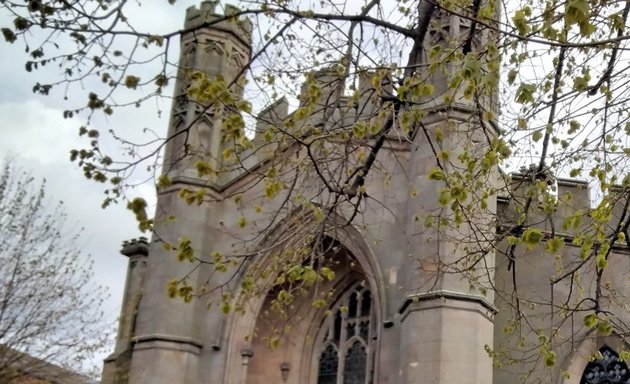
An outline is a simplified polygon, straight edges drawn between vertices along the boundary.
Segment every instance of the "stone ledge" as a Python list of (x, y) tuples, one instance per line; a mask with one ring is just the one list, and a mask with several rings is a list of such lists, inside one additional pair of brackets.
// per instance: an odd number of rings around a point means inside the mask
[(156, 334), (146, 335), (136, 337), (132, 339), (134, 346), (134, 351), (148, 349), (165, 349), (179, 351), (186, 351), (198, 355), (200, 354), (203, 344), (197, 340), (191, 338), (168, 335)]
[[(476, 295), (444, 290), (435, 291), (411, 295), (408, 295), (398, 311), (401, 316), (401, 323), (407, 316), (411, 312), (426, 310), (441, 307), (450, 307), (454, 309), (470, 310), (479, 312), (490, 320), (497, 314), (497, 308), (484, 297)], [(477, 306), (476, 308), (469, 306), (464, 307), (447, 303), (447, 301), (452, 301), (468, 303)], [(442, 299), (442, 303), (432, 305), (428, 303)], [(480, 306), (482, 310), (478, 308)]]
[(144, 237), (140, 237), (136, 239), (127, 240), (123, 242), (120, 253), (125, 256), (130, 257), (141, 255), (139, 256), (148, 256), (148, 246), (149, 248), (148, 240)]

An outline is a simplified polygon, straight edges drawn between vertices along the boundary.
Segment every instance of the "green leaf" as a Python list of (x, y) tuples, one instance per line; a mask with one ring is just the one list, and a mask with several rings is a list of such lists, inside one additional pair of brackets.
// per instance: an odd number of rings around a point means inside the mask
[(2, 28), (2, 33), (5, 39), (8, 43), (13, 43), (15, 42), (17, 38), (15, 34), (11, 29), (7, 28)]
[(433, 167), (435, 168), (432, 168), (428, 175), (428, 179), (438, 181), (445, 180), (446, 176), (443, 170), (438, 167)]
[(508, 72), (507, 80), (509, 85), (512, 85), (514, 82), (518, 73), (519, 72), (515, 69), (513, 69)]
[(306, 267), (303, 272), (302, 276), (302, 280), (303, 280), (306, 286), (311, 286), (317, 281), (319, 277), (312, 267)]
[(592, 313), (590, 314), (589, 314), (584, 317), (583, 322), (584, 326), (588, 328), (592, 328), (596, 326), (598, 322), (598, 319), (596, 314)]
[(152, 220), (149, 220), (146, 210), (147, 206), (147, 202), (143, 198), (137, 197), (130, 201), (127, 205), (127, 209), (133, 212), (139, 224), (139, 229), (143, 232), (150, 229), (152, 224)]
[(179, 284), (177, 279), (173, 279), (167, 283), (167, 296), (170, 298), (174, 298), (177, 296), (178, 290), (178, 284)]
[(467, 54), (464, 59), (462, 65), (461, 74), (462, 72), (462, 78), (467, 79), (472, 79), (477, 78), (480, 72), (481, 68), (479, 61), (474, 54)]
[(578, 92), (585, 91), (589, 86), (589, 82), (591, 79), (591, 77), (588, 71), (583, 71), (585, 72), (583, 76), (576, 76), (574, 79), (573, 90), (578, 91)]
[(179, 239), (177, 256), (177, 260), (181, 262), (182, 261), (186, 260), (190, 262), (194, 262), (194, 251), (192, 247), (192, 242), (189, 238), (183, 237)]
[(553, 238), (548, 240), (546, 244), (546, 250), (554, 254), (558, 252), (565, 246), (563, 238), (555, 237)]
[(446, 206), (451, 198), (450, 191), (447, 189), (442, 189), (440, 192), (439, 198), (438, 199), (438, 203), (442, 206)]
[(526, 104), (535, 102), (534, 95), (536, 89), (536, 85), (532, 84), (522, 83), (519, 87), (516, 92), (515, 101), (520, 104)]
[(525, 35), (529, 33), (531, 29), (528, 17), (531, 15), (531, 9), (528, 7), (523, 8), (525, 9), (517, 10), (512, 18), (512, 21), (517, 30), (519, 35)]
[(209, 162), (201, 160), (197, 160), (195, 163), (195, 167), (197, 170), (197, 176), (202, 177), (214, 174), (214, 170)]
[(553, 351), (551, 351), (547, 350), (544, 355), (544, 361), (546, 366), (549, 367), (553, 367), (556, 363), (556, 353)]
[(569, 134), (573, 134), (577, 132), (581, 126), (581, 125), (578, 121), (574, 120), (572, 120), (569, 122), (570, 126), (567, 132)]
[(251, 277), (245, 277), (241, 283), (241, 289), (242, 289), (244, 293), (248, 293), (252, 291), (253, 287), (255, 286), (254, 279)]
[(610, 322), (606, 320), (600, 320), (597, 325), (597, 330), (599, 335), (604, 336), (608, 336), (612, 334), (613, 330), (613, 328)]
[(530, 249), (530, 250), (535, 246), (539, 244), (543, 237), (543, 235), (540, 229), (532, 227), (531, 227), (524, 231), (522, 238), (523, 243), (527, 245), (528, 249)]
[(132, 75), (128, 75), (125, 79), (125, 86), (128, 88), (132, 89), (136, 89), (139, 84), (140, 80), (140, 78)]
[(16, 29), (22, 31), (27, 29), (31, 26), (31, 22), (28, 20), (22, 17), (18, 17), (14, 19), (14, 25)]
[(591, 15), (590, 4), (588, 0), (572, 0), (567, 3), (565, 13), (565, 23), (569, 26), (576, 24), (578, 24), (580, 28), (580, 32), (582, 36), (588, 36), (596, 30), (594, 25), (589, 20)]
[(335, 275), (334, 271), (327, 267), (322, 267), (320, 270), (320, 274), (329, 281), (330, 281), (334, 280), (335, 276)]

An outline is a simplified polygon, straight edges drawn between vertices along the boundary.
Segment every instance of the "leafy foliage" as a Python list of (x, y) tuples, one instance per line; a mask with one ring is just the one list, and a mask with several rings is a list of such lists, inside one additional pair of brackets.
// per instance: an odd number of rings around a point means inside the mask
[(10, 383), (24, 375), (34, 377), (47, 373), (46, 361), (72, 369), (82, 369), (107, 342), (107, 324), (102, 323), (99, 308), (105, 293), (101, 288), (92, 286), (91, 265), (77, 247), (81, 240), (81, 232), (67, 227), (63, 204), (52, 204), (44, 195), (44, 183), (40, 184), (27, 173), (22, 172), (10, 164), (5, 164), (0, 176), (0, 381)]

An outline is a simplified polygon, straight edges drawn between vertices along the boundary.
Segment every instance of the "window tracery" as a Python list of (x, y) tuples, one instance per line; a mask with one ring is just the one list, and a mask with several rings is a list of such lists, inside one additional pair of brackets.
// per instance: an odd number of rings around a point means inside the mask
[(607, 384), (630, 383), (630, 371), (625, 362), (620, 359), (618, 354), (614, 350), (607, 346), (603, 346), (599, 351), (600, 357), (588, 363), (583, 373), (580, 384)]
[(371, 292), (367, 288), (357, 285), (352, 287), (340, 298), (331, 311), (332, 315), (327, 318), (322, 327), (324, 335), (319, 354), (317, 384), (369, 384), (373, 382), (373, 359), (374, 353), (371, 341), (374, 337), (374, 317)]

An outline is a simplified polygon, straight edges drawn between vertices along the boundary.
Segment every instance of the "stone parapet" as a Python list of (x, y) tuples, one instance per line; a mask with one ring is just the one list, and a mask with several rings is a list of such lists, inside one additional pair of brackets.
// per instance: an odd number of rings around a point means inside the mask
[[(244, 44), (247, 45), (251, 44), (252, 25), (250, 20), (244, 17), (235, 16), (241, 11), (238, 8), (231, 5), (225, 5), (224, 10), (224, 15), (219, 14), (216, 9), (219, 2), (215, 0), (201, 2), (198, 8), (194, 6), (187, 8), (184, 29), (187, 30), (210, 26), (214, 29), (218, 29), (230, 33)], [(234, 18), (231, 18), (234, 14)]]
[(123, 242), (122, 247), (120, 253), (125, 256), (129, 257), (136, 256), (148, 256), (148, 249), (149, 245), (148, 240), (144, 237), (139, 237), (139, 238), (126, 241)]

